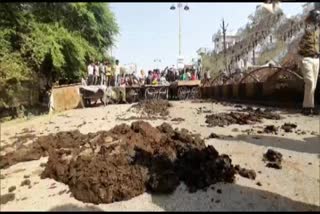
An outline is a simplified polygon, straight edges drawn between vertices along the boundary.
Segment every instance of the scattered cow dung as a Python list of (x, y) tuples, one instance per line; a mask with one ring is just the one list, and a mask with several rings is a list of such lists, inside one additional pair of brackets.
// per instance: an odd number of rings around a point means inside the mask
[(208, 125), (208, 127), (218, 126), (222, 127), (227, 126), (233, 124), (237, 124), (242, 125), (259, 123), (263, 119), (279, 120), (281, 118), (279, 114), (271, 113), (272, 112), (263, 111), (259, 109), (255, 110), (246, 108), (248, 109), (242, 110), (240, 110), (248, 112), (246, 113), (237, 112), (223, 113), (208, 115), (206, 117), (206, 122)]
[(282, 167), (281, 163), (282, 159), (282, 154), (278, 152), (271, 149), (268, 149), (266, 153), (264, 154), (263, 159), (263, 160), (267, 162), (267, 164), (266, 166), (270, 168), (281, 169)]
[(281, 130), (282, 129), (286, 132), (294, 132), (292, 130), (298, 127), (297, 126), (296, 124), (289, 123), (285, 123), (281, 126)]
[(8, 188), (8, 192), (10, 193), (16, 190), (16, 186), (12, 186)]
[(15, 198), (15, 193), (8, 193), (6, 194), (0, 194), (0, 204), (5, 204), (9, 202), (9, 201), (13, 201)]
[(31, 185), (31, 181), (28, 179), (24, 179), (26, 180), (23, 180), (20, 186), (30, 186)]
[(235, 168), (236, 171), (240, 176), (254, 180), (256, 177), (256, 172), (254, 170), (250, 170), (243, 168), (242, 168), (238, 165), (236, 165)]
[(222, 190), (221, 189), (217, 189), (217, 193), (220, 194), (222, 193)]
[(47, 163), (42, 163), (41, 162), (40, 167), (44, 167), (42, 168), (46, 167)]
[(80, 201), (94, 203), (108, 203), (130, 199), (147, 191), (157, 194), (168, 194), (173, 192), (182, 181), (188, 188), (189, 192), (205, 189), (216, 182), (235, 182), (235, 169), (229, 156), (218, 153), (214, 147), (205, 145), (204, 140), (185, 129), (173, 129), (169, 124), (165, 123), (155, 128), (148, 123), (143, 121), (131, 123), (131, 126), (124, 124), (119, 125), (108, 131), (102, 131), (85, 135), (79, 133), (75, 135), (69, 134), (67, 138), (59, 138), (59, 147), (50, 148), (48, 163), (41, 177), (46, 178), (52, 178), (68, 185), (74, 197)]
[(168, 108), (173, 106), (166, 100), (143, 100), (132, 106), (130, 109), (133, 108), (139, 110), (137, 111), (142, 111), (142, 113), (149, 115), (156, 115), (165, 116), (169, 115), (169, 113)]
[(278, 128), (273, 125), (267, 125), (266, 127), (265, 125), (264, 132), (265, 133), (269, 133), (267, 134), (272, 133), (273, 133), (277, 134)]
[(30, 178), (30, 175), (24, 175), (24, 178)]
[(208, 139), (217, 138), (215, 139), (220, 139), (220, 136), (214, 133), (211, 133), (208, 137)]
[(233, 127), (232, 132), (239, 132), (239, 129), (238, 128), (234, 128)]
[(0, 175), (0, 180), (3, 179), (5, 179), (5, 176), (4, 175)]
[(62, 195), (62, 194), (66, 193), (67, 190), (63, 190), (59, 192), (58, 195)]
[(313, 131), (312, 130), (311, 135), (317, 135), (317, 132)]
[(181, 118), (174, 118), (170, 121), (181, 122), (185, 121), (185, 119)]
[(216, 203), (220, 203), (220, 200), (219, 199), (214, 202)]
[(27, 199), (27, 197), (24, 197), (21, 199), (22, 201)]
[(262, 186), (261, 182), (257, 182), (256, 185), (261, 186)]

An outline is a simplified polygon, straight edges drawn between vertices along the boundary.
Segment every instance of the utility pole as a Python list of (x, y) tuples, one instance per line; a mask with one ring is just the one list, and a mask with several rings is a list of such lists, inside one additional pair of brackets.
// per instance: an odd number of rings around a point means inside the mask
[(227, 62), (226, 47), (226, 33), (227, 29), (226, 28), (228, 27), (228, 23), (226, 26), (223, 18), (222, 23), (222, 27), (221, 25), (223, 36), (223, 41), (224, 61), (225, 68), (228, 72), (230, 75), (230, 72), (228, 68)]

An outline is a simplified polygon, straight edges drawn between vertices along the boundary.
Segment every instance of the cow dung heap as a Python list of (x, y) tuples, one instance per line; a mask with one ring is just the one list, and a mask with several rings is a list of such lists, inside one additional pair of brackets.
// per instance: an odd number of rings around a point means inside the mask
[(68, 185), (73, 196), (80, 201), (98, 204), (126, 200), (139, 195), (147, 191), (152, 193), (165, 194), (172, 193), (182, 181), (187, 185), (189, 192), (194, 192), (200, 189), (204, 189), (218, 182), (234, 182), (237, 171), (232, 164), (232, 160), (226, 155), (221, 155), (211, 146), (206, 146), (203, 139), (185, 129), (173, 129), (169, 124), (165, 123), (157, 127), (153, 127), (145, 121), (132, 122), (131, 126), (124, 124), (119, 125), (108, 131), (101, 131), (84, 135), (78, 131), (62, 132), (45, 136), (41, 136), (33, 143), (0, 157), (0, 168), (6, 168), (18, 162), (36, 160), (49, 155), (49, 159), (40, 178), (51, 178)]
[(52, 178), (68, 185), (74, 197), (81, 201), (95, 203), (108, 203), (130, 199), (147, 191), (154, 193), (168, 194), (174, 191), (181, 181), (186, 184), (190, 192), (194, 192), (198, 189), (206, 189), (209, 185), (219, 182), (233, 182), (236, 173), (231, 160), (227, 155), (221, 155), (211, 146), (206, 147), (204, 141), (197, 135), (193, 135), (187, 129), (175, 130), (168, 124), (164, 123), (155, 129), (148, 123), (143, 121), (133, 122), (130, 126), (124, 124), (118, 125), (108, 132), (104, 131), (73, 139), (80, 146), (73, 148), (62, 148), (50, 149), (48, 163), (41, 177), (46, 178)]
[(205, 121), (208, 125), (208, 127), (220, 126), (221, 127), (227, 126), (233, 124), (245, 125), (250, 124), (260, 123), (262, 119), (266, 119), (277, 120), (281, 119), (280, 115), (266, 111), (262, 111), (262, 110), (258, 108), (259, 109), (253, 110), (250, 109), (245, 111), (247, 111), (247, 113), (238, 112), (222, 113), (207, 115), (206, 117), (206, 121)]
[(158, 115), (163, 116), (167, 116), (169, 113), (168, 108), (173, 106), (166, 100), (156, 100), (152, 99), (154, 100), (143, 100), (132, 106), (132, 108), (134, 108), (141, 112), (143, 113), (141, 114), (153, 115), (157, 116)]

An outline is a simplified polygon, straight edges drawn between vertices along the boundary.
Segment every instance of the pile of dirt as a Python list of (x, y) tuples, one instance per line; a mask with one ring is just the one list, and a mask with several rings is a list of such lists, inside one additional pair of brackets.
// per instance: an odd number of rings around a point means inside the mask
[(181, 118), (174, 118), (170, 121), (175, 122), (181, 122), (185, 121), (185, 119)]
[(270, 168), (281, 169), (282, 167), (281, 163), (282, 161), (282, 155), (281, 153), (271, 149), (268, 149), (266, 153), (265, 153), (263, 157), (263, 161), (267, 162), (266, 166)]
[(143, 114), (150, 115), (156, 115), (165, 116), (169, 115), (169, 113), (168, 108), (173, 106), (166, 100), (143, 100), (139, 102), (131, 107), (135, 109)]
[(0, 204), (5, 204), (9, 202), (9, 201), (13, 201), (15, 198), (15, 193), (9, 193), (5, 194), (1, 194), (0, 197)]
[(248, 169), (240, 167), (239, 165), (236, 165), (235, 168), (236, 171), (240, 176), (254, 180), (255, 180), (256, 176), (256, 172), (253, 170)]
[(286, 132), (293, 132), (293, 129), (297, 128), (297, 125), (295, 124), (289, 123), (285, 123), (281, 126), (281, 130), (282, 129)]
[(34, 143), (24, 147), (10, 154), (0, 157), (0, 167), (5, 168), (19, 162), (39, 159), (44, 156), (50, 155), (48, 161), (40, 178), (51, 178), (68, 185), (73, 196), (80, 201), (94, 203), (111, 203), (117, 201), (127, 200), (148, 191), (153, 193), (162, 194), (172, 193), (182, 181), (186, 184), (190, 192), (194, 192), (200, 189), (205, 189), (216, 182), (234, 182), (237, 171), (228, 155), (221, 155), (211, 146), (206, 146), (203, 139), (185, 129), (173, 129), (169, 124), (165, 123), (157, 127), (152, 127), (149, 123), (141, 121), (131, 123), (131, 126), (124, 124), (119, 125), (108, 131), (100, 131), (96, 133), (82, 134), (78, 131), (62, 132), (52, 135), (39, 137)]
[(279, 115), (280, 114), (274, 113), (269, 109), (261, 110), (263, 109), (259, 108), (253, 109), (252, 107), (248, 107), (245, 109), (243, 109), (239, 111), (244, 111), (252, 114), (256, 116), (261, 119), (263, 118), (266, 119), (275, 120), (279, 120), (283, 118)]
[(228, 113), (223, 113), (208, 115), (206, 117), (206, 121), (205, 121), (208, 125), (206, 126), (211, 127), (218, 126), (222, 127), (227, 126), (233, 124), (237, 124), (241, 125), (252, 124), (259, 122), (261, 122), (261, 119), (255, 116), (255, 115), (236, 112), (232, 112)]
[(10, 152), (4, 155), (0, 156), (0, 169), (7, 168), (17, 163), (21, 162), (25, 162), (29, 161), (38, 160), (42, 157), (48, 156), (48, 152), (50, 149), (61, 148), (74, 148), (79, 147), (79, 144), (86, 142), (87, 137), (84, 136), (77, 130), (73, 131), (65, 132), (61, 132), (54, 134), (50, 134), (46, 136), (41, 136), (36, 139), (33, 143), (26, 145), (21, 145), (17, 146), (15, 151)]
[(211, 146), (206, 147), (204, 142), (198, 135), (194, 135), (185, 129), (173, 129), (169, 124), (165, 123), (155, 129), (148, 123), (141, 121), (132, 123), (130, 126), (123, 124), (115, 127), (111, 130), (106, 132), (99, 132), (90, 137), (90, 142), (81, 146), (81, 141), (76, 149), (64, 148), (50, 150), (48, 163), (42, 175), (42, 178), (51, 178), (69, 185), (71, 191), (75, 198), (84, 202), (99, 203), (109, 203), (117, 201), (126, 200), (141, 194), (146, 191), (154, 193), (172, 193), (182, 180), (188, 187), (191, 193), (199, 189), (204, 189), (217, 182), (234, 182), (235, 171), (230, 158), (226, 155), (221, 155)]
[(222, 113), (209, 115), (206, 116), (206, 122), (208, 125), (208, 127), (218, 126), (222, 127), (227, 126), (233, 124), (245, 125), (248, 124), (254, 124), (258, 122), (260, 123), (262, 119), (278, 120), (282, 119), (279, 114), (273, 113), (268, 110), (262, 110), (259, 108), (255, 109), (255, 111), (252, 107), (248, 107), (245, 109), (238, 110), (239, 112)]
[(278, 132), (278, 128), (276, 126), (272, 125), (266, 125), (263, 131), (264, 133), (271, 134), (277, 134)]

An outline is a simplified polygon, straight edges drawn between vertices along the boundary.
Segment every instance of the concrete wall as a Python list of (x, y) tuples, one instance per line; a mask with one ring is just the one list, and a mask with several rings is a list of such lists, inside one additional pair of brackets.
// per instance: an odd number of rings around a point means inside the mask
[(82, 84), (75, 84), (71, 85), (65, 85), (54, 87), (52, 91), (53, 107), (55, 112), (59, 112), (67, 110), (76, 108), (81, 106), (81, 97), (79, 91), (79, 86)]

